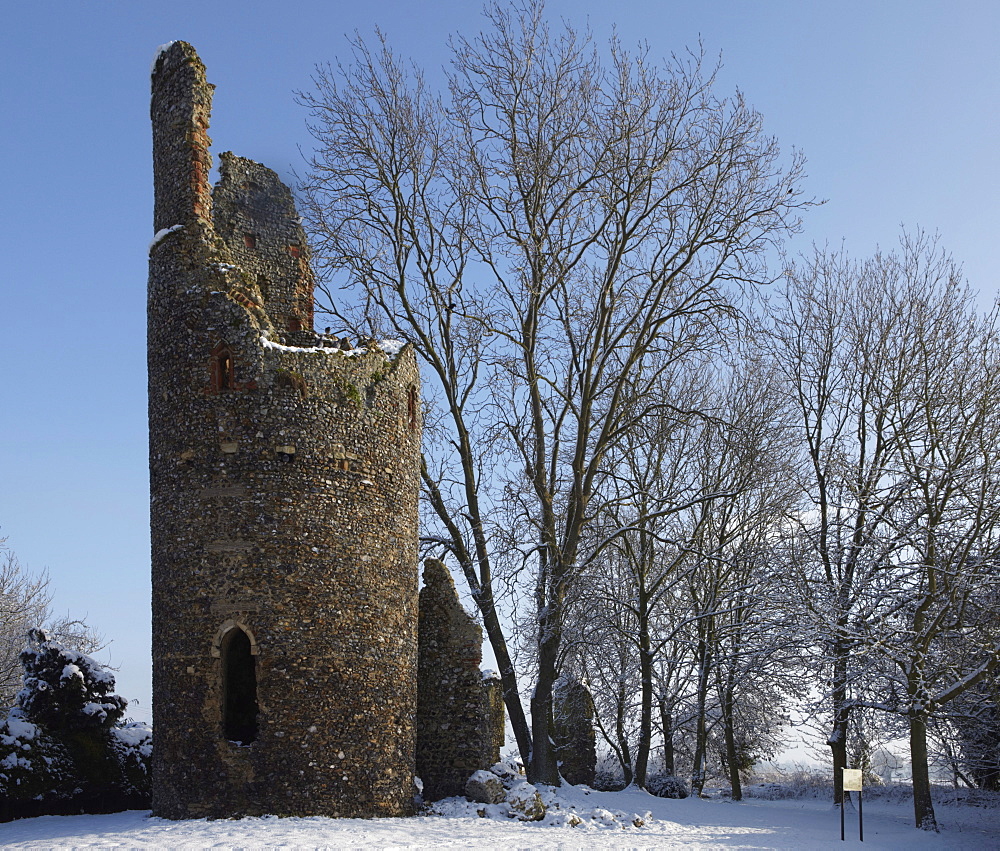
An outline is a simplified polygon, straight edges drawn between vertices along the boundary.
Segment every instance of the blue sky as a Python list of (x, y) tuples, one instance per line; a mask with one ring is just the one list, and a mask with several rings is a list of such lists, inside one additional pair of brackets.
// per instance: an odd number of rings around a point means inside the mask
[[(0, 533), (28, 568), (50, 570), (58, 609), (86, 618), (112, 641), (109, 652), (134, 718), (149, 718), (150, 709), (148, 509), (145, 376), (146, 255), (152, 227), (148, 71), (158, 44), (180, 38), (194, 43), (217, 87), (211, 134), (216, 154), (228, 150), (264, 162), (291, 181), (311, 143), (292, 92), (308, 88), (314, 64), (347, 55), (344, 33), (382, 28), (395, 48), (433, 70), (445, 66), (449, 33), (473, 34), (482, 27), (479, 2), (228, 2), (69, 1), (8, 4), (0, 37), (1, 191), (0, 204)], [(593, 2), (549, 2), (549, 16), (589, 24), (600, 41), (615, 27), (626, 45), (646, 38), (656, 56), (703, 44), (708, 55), (723, 57), (718, 92), (742, 90), (785, 149), (800, 148), (808, 159), (806, 192), (828, 202), (808, 213), (797, 246), (842, 242), (858, 257), (895, 243), (901, 225), (937, 231), (987, 301), (997, 295), (1000, 209), (1000, 3), (899, 0), (801, 2)]]

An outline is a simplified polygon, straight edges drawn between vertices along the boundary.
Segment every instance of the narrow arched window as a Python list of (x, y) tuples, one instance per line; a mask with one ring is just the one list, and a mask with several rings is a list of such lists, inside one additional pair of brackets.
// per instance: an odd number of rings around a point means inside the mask
[(232, 357), (230, 353), (226, 352), (219, 356), (219, 377), (220, 389), (232, 389), (233, 385), (233, 368)]
[(225, 343), (220, 343), (213, 349), (210, 363), (211, 385), (212, 391), (216, 393), (236, 389), (235, 364), (231, 351)]
[(407, 399), (408, 407), (409, 427), (411, 431), (416, 430), (418, 419), (418, 399), (416, 387), (410, 386), (408, 390)]
[(247, 746), (256, 740), (258, 711), (255, 660), (248, 635), (240, 627), (233, 627), (224, 637), (221, 644), (222, 680), (222, 703), (223, 735), (228, 740)]

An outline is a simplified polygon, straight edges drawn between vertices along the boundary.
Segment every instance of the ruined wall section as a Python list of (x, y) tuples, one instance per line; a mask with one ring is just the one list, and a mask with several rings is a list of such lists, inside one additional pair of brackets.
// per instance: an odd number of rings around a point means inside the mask
[(506, 714), (502, 684), (499, 674), (493, 671), (484, 671), (482, 684), (485, 707), (484, 722), (484, 734), (485, 749), (484, 763), (490, 767), (500, 761), (501, 753), (505, 743)]
[[(482, 630), (462, 606), (449, 570), (441, 561), (429, 559), (424, 562), (424, 582), (419, 601), (419, 659), (416, 770), (423, 783), (423, 797), (427, 802), (464, 793), (465, 784), (472, 772), (490, 767), (499, 758), (493, 754), (496, 736), (490, 725), (496, 722), (496, 707), (488, 704), (490, 693), (484, 686), (480, 666), (482, 655)], [(503, 716), (501, 707), (499, 721), (502, 740)]]
[[(276, 331), (310, 335), (313, 329), (313, 298), (314, 280), (308, 247), (290, 192), (273, 171), (255, 162), (227, 152), (220, 156), (220, 180), (213, 193), (214, 219), (217, 232), (226, 244), (236, 265), (246, 275), (245, 285), (236, 297), (243, 299), (249, 309), (266, 304), (266, 311)], [(308, 343), (308, 338), (289, 337), (289, 342)]]
[[(312, 283), (295, 256), (266, 248), (305, 242), (290, 195), (273, 173), (251, 161), (229, 158), (216, 196), (214, 224), (208, 178), (208, 114), (212, 92), (194, 49), (180, 41), (165, 48), (154, 64), (152, 107), (157, 236), (150, 250), (148, 337), (153, 621), (154, 813), (171, 819), (259, 814), (367, 816), (407, 814), (412, 806), (417, 646), (417, 512), (420, 434), (419, 375), (411, 349), (337, 351), (306, 327), (280, 342), (280, 323), (297, 308), (302, 322), (310, 319), (287, 293)], [(225, 736), (223, 662), (227, 639), (236, 629), (248, 636), (256, 689), (253, 741), (238, 743)], [(254, 181), (269, 201), (239, 212)], [(239, 243), (240, 230), (250, 222), (264, 252)], [(279, 283), (274, 292), (259, 293), (259, 275)]]
[(572, 676), (562, 675), (555, 683), (553, 689), (553, 737), (560, 774), (571, 784), (593, 786), (596, 772), (596, 738), (594, 726), (595, 707), (592, 695), (585, 684)]

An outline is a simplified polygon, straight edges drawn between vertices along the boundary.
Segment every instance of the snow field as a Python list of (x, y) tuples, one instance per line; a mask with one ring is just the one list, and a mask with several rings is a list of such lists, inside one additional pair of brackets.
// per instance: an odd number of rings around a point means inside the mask
[[(725, 799), (663, 800), (634, 789), (616, 793), (591, 792), (582, 787), (563, 787), (556, 792), (543, 790), (550, 812), (541, 822), (521, 822), (500, 814), (481, 818), (477, 811), (494, 809), (455, 798), (437, 803), (438, 814), (405, 819), (249, 818), (234, 820), (171, 821), (150, 817), (148, 811), (28, 819), (0, 825), (0, 845), (6, 848), (397, 848), (530, 848), (534, 849), (647, 848), (688, 849), (792, 849), (836, 848), (980, 851), (1000, 848), (1000, 810), (961, 806), (938, 806), (941, 834), (927, 834), (912, 828), (912, 808), (907, 802), (865, 801), (865, 843), (857, 842), (857, 812), (847, 812), (847, 842), (839, 839), (839, 812), (826, 800), (748, 800), (738, 804)], [(644, 826), (634, 828), (627, 819), (634, 813), (644, 816)], [(570, 812), (581, 818), (578, 826), (568, 826)]]

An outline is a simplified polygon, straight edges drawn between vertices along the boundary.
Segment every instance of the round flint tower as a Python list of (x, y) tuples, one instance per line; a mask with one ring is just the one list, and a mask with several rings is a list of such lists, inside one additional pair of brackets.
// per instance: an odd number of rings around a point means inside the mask
[(247, 814), (403, 815), (411, 811), (417, 652), (417, 509), (421, 426), (417, 369), (412, 350), (384, 345), (351, 350), (312, 331), (312, 279), (308, 249), (291, 195), (271, 170), (251, 161), (223, 153), (220, 182), (211, 189), (208, 129), (212, 90), (194, 48), (178, 41), (161, 49), (154, 64), (152, 107), (156, 235), (150, 249), (148, 340), (153, 613), (154, 814), (170, 818), (219, 817)]

